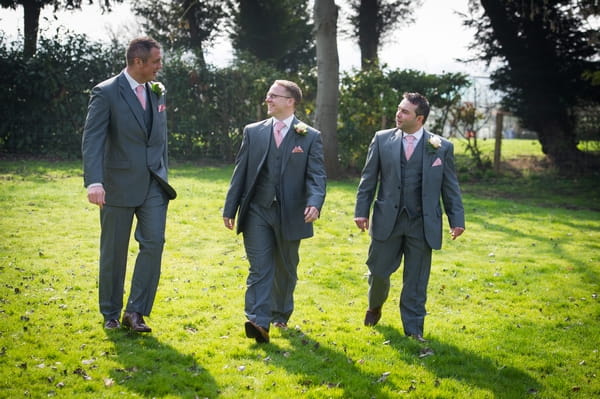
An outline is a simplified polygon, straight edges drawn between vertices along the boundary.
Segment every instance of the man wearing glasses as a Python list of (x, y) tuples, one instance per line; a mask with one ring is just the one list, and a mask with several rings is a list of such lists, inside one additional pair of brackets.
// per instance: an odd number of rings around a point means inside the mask
[(293, 294), (297, 280), (300, 240), (313, 236), (313, 222), (318, 219), (325, 198), (326, 180), (321, 136), (317, 130), (299, 121), (294, 114), (296, 107), (302, 100), (302, 90), (292, 81), (276, 80), (270, 88), (265, 100), (270, 118), (246, 126), (224, 206), (223, 217), (225, 227), (233, 229), (237, 212), (237, 232), (242, 233), (247, 257), (250, 265), (245, 298), (245, 330), (247, 338), (254, 338), (257, 343), (269, 343), (269, 325), (285, 329), (294, 307)]

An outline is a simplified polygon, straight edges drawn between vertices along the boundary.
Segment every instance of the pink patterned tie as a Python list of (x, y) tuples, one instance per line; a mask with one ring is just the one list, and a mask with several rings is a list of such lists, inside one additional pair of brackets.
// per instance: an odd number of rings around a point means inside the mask
[(278, 121), (275, 123), (274, 130), (274, 136), (277, 149), (280, 145), (283, 139), (282, 133), (281, 132), (286, 125), (282, 121)]
[(135, 88), (136, 94), (136, 95), (141, 105), (144, 110), (146, 109), (146, 100), (143, 92), (145, 88), (144, 89), (144, 85), (139, 85)]
[(409, 160), (411, 157), (414, 151), (414, 142), (416, 138), (412, 135), (406, 135), (405, 138), (407, 142), (407, 144), (405, 150), (406, 159)]

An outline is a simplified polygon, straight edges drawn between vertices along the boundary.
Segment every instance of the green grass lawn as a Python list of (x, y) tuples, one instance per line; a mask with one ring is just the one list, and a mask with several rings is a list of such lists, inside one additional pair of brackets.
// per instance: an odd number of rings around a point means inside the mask
[[(445, 235), (443, 250), (434, 251), (425, 332), (429, 344), (419, 344), (404, 337), (397, 307), (402, 273), (394, 274), (391, 294), (380, 323), (372, 329), (363, 326), (367, 286), (365, 261), (370, 237), (358, 231), (353, 222), (354, 196), (358, 178), (329, 183), (327, 199), (313, 238), (302, 242), (295, 311), (289, 331), (272, 330), (270, 345), (258, 345), (244, 336), (243, 300), (247, 270), (241, 238), (222, 226), (221, 209), (232, 169), (204, 167), (179, 163), (172, 166), (171, 179), (180, 196), (170, 204), (162, 277), (152, 316), (146, 319), (155, 332), (145, 335), (103, 330), (97, 303), (98, 210), (87, 202), (79, 162), (0, 161), (0, 397), (155, 398), (395, 398), (595, 398), (600, 396), (600, 302), (600, 191), (597, 177), (567, 179), (546, 173), (462, 183), (468, 230), (456, 242)], [(506, 140), (503, 150), (507, 158), (541, 155), (535, 141)], [(130, 253), (132, 261), (137, 251), (132, 238)]]

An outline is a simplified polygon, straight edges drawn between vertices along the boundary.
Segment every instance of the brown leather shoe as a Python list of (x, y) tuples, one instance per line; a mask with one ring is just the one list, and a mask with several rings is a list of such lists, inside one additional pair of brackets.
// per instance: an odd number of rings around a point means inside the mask
[(285, 330), (289, 329), (287, 323), (283, 322), (274, 322), (273, 325), (274, 326), (277, 328)]
[(137, 312), (125, 312), (123, 316), (122, 322), (123, 326), (137, 332), (150, 332), (152, 331), (150, 327), (146, 325), (142, 315)]
[(364, 321), (364, 325), (367, 326), (374, 326), (377, 324), (381, 317), (381, 307), (377, 307), (379, 308), (370, 309), (366, 311), (366, 313)]
[(107, 319), (104, 324), (104, 328), (108, 330), (118, 329), (121, 326), (119, 321), (115, 319)]
[(252, 321), (249, 320), (245, 322), (245, 330), (247, 338), (254, 338), (257, 343), (268, 343), (270, 339), (269, 338), (269, 331), (264, 328), (258, 325)]

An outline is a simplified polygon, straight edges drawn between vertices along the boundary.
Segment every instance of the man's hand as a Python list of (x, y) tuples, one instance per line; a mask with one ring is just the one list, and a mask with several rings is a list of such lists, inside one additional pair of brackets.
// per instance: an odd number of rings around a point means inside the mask
[(463, 233), (465, 229), (461, 227), (454, 227), (450, 229), (450, 233), (451, 235), (453, 241)]
[(102, 185), (96, 185), (92, 186), (90, 186), (87, 190), (88, 200), (90, 203), (98, 205), (100, 209), (102, 209), (104, 204), (105, 204), (105, 191)]
[(355, 223), (359, 229), (363, 232), (369, 229), (369, 219), (367, 218), (361, 217), (357, 217), (355, 218), (354, 219)]
[(236, 219), (232, 218), (223, 217), (224, 226), (229, 229), (232, 230), (233, 230), (235, 220)]
[(305, 223), (310, 223), (318, 219), (319, 217), (319, 211), (316, 207), (312, 206), (309, 206), (305, 208), (304, 215), (304, 219)]

